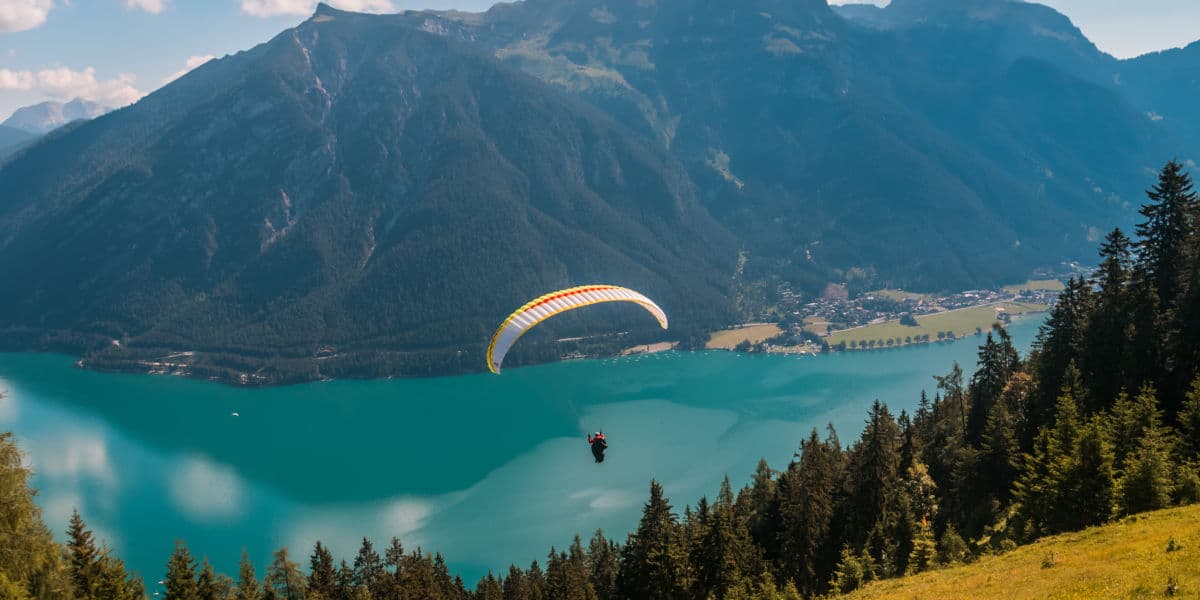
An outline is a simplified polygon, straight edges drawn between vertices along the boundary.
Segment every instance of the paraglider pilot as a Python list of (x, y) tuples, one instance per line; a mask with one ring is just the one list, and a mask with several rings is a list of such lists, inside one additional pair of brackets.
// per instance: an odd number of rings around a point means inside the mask
[(607, 444), (606, 438), (602, 432), (597, 432), (593, 435), (589, 435), (587, 439), (590, 445), (596, 463), (600, 463), (604, 461)]

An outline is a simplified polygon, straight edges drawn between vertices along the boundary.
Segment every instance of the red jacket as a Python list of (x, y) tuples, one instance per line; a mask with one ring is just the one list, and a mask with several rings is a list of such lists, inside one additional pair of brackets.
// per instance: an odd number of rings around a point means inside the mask
[(593, 436), (589, 434), (587, 439), (589, 444), (595, 443), (597, 441), (606, 441), (605, 435), (601, 433), (593, 437)]

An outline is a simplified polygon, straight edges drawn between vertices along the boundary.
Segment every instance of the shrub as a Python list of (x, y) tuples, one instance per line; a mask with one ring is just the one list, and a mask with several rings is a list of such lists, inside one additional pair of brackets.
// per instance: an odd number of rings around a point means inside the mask
[(1055, 566), (1057, 562), (1057, 557), (1055, 552), (1051, 551), (1044, 556), (1041, 564), (1043, 569), (1051, 568)]

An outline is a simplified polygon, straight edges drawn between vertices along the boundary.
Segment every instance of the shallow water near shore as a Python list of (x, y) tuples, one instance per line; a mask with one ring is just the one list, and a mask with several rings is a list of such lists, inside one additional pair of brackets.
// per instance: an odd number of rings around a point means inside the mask
[[(845, 445), (857, 438), (873, 400), (886, 401), (894, 412), (915, 409), (921, 389), (933, 390), (933, 375), (947, 372), (956, 360), (970, 373), (982, 338), (970, 337), (949, 343), (817, 356), (743, 355), (725, 352), (666, 353), (508, 369), (503, 374), (408, 380), (336, 381), (266, 389), (246, 389), (176, 377), (97, 373), (74, 368), (74, 359), (64, 355), (0, 352), (0, 429), (14, 431), (32, 466), (46, 520), (61, 540), (72, 508), (144, 578), (153, 593), (176, 539), (185, 539), (196, 556), (206, 556), (219, 570), (234, 576), (243, 547), (262, 573), (273, 550), (285, 544), (303, 565), (317, 538), (349, 561), (366, 535), (379, 545), (397, 535), (407, 547), (443, 552), (452, 570), (471, 583), (488, 571), (544, 559), (551, 545), (565, 547), (576, 532), (587, 538), (597, 527), (620, 540), (635, 527), (652, 477), (661, 481), (677, 509), (715, 492), (726, 473), (737, 488), (748, 481), (760, 457), (783, 469), (811, 428), (833, 424)], [(583, 435), (602, 428), (611, 440), (607, 462), (593, 463)], [(1039, 315), (1015, 322), (1009, 329), (1019, 349), (1027, 350), (1043, 317)]]

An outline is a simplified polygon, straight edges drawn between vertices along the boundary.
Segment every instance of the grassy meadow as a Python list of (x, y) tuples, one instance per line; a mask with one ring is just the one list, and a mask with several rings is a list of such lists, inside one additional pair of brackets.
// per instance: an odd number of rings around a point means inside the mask
[(836, 345), (844, 341), (849, 345), (851, 341), (860, 342), (872, 340), (884, 340), (897, 338), (904, 339), (928, 334), (931, 341), (936, 341), (938, 332), (952, 332), (958, 337), (974, 334), (977, 327), (987, 331), (996, 319), (997, 314), (996, 307), (1002, 307), (1011, 315), (1018, 315), (1046, 311), (1047, 305), (1021, 302), (1003, 302), (998, 304), (981, 306), (949, 311), (916, 317), (917, 327), (902, 325), (896, 320), (833, 332), (827, 339), (830, 345)]
[[(917, 599), (1037, 599), (1200, 598), (1200, 504), (1131, 516), (1118, 522), (1077, 532), (1050, 537), (1003, 554), (985, 557), (972, 564), (946, 568), (910, 577), (875, 582), (858, 591), (841, 597), (850, 600)], [(1167, 592), (1171, 580), (1175, 586), (1173, 596)], [(1172, 539), (1177, 549), (1167, 550)]]

